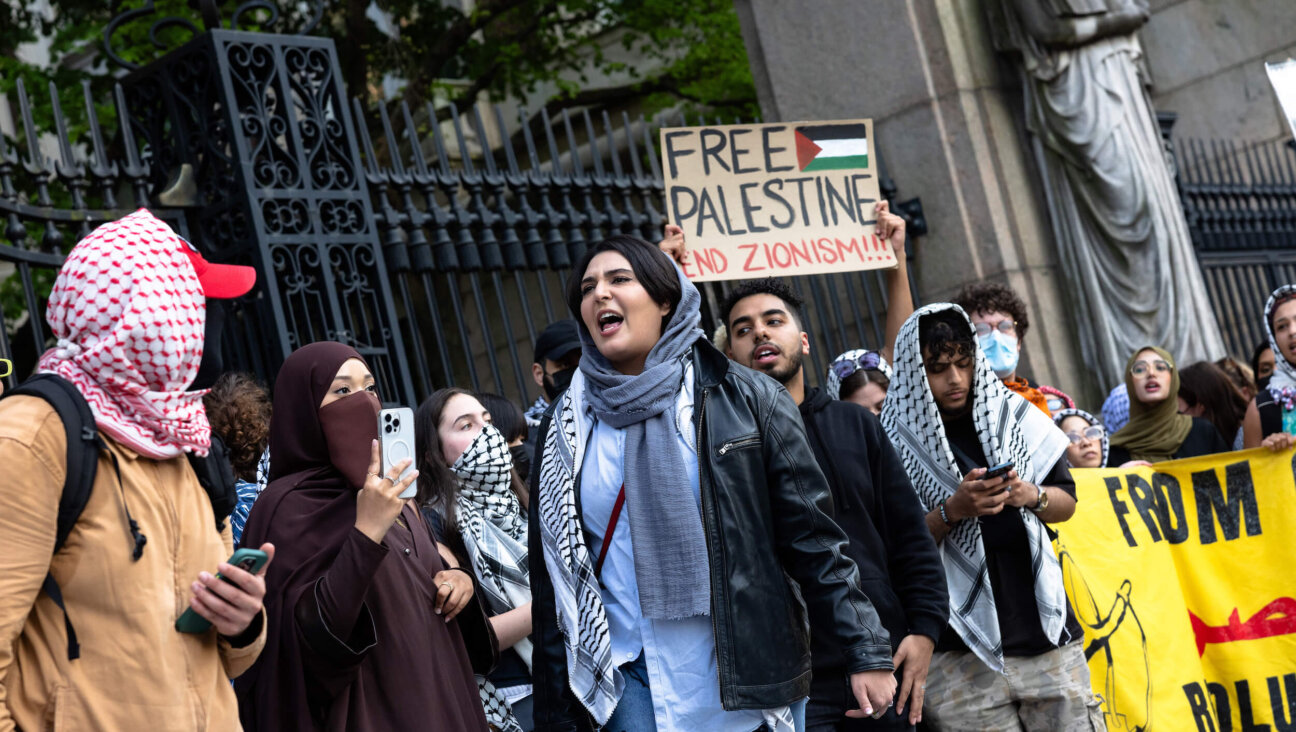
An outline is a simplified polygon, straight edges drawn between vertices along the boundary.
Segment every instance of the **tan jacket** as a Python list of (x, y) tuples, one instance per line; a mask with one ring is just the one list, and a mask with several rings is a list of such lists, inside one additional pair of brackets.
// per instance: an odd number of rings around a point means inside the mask
[[(184, 458), (155, 462), (109, 441), (121, 467), (121, 488), (109, 456), (100, 454), (94, 487), (86, 507), (63, 548), (52, 558), (59, 500), (65, 477), (66, 440), (63, 426), (49, 404), (35, 397), (13, 396), (0, 403), (0, 730), (150, 730), (239, 730), (236, 698), (228, 681), (251, 666), (264, 644), (264, 635), (247, 647), (234, 649), (212, 629), (200, 635), (178, 633), (172, 626), (189, 604), (191, 585), (202, 571), (212, 572), (232, 553), (230, 531), (216, 532), (210, 500)], [(40, 588), (48, 569), (57, 581), (80, 644), (80, 659), (68, 661), (64, 614)], [(123, 506), (122, 496), (148, 541), (140, 560), (132, 561), (133, 544)]]

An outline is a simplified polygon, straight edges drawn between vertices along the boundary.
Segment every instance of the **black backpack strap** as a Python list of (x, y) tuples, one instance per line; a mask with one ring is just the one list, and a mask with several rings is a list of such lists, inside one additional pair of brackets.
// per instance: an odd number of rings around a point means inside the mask
[(1279, 433), (1283, 431), (1283, 419), (1281, 406), (1276, 402), (1268, 389), (1260, 389), (1256, 395), (1256, 404), (1260, 417), (1262, 432), (1262, 438), (1270, 435)]
[(191, 453), (186, 454), (189, 462), (200, 484), (207, 493), (212, 505), (217, 531), (223, 531), (226, 519), (231, 515), (238, 501), (237, 488), (237, 480), (228, 456), (228, 450), (221, 439), (213, 431), (209, 453), (205, 458)]
[[(84, 398), (72, 383), (54, 374), (38, 374), (28, 379), (5, 396), (24, 395), (37, 397), (50, 404), (63, 424), (66, 435), (65, 480), (60, 499), (56, 531), (55, 554), (62, 547), (86, 505), (93, 487), (97, 465), (99, 439), (92, 411)], [(42, 589), (64, 613), (68, 642), (68, 659), (73, 660), (79, 657), (79, 643), (74, 629), (68, 616), (60, 588), (51, 574), (47, 573)]]

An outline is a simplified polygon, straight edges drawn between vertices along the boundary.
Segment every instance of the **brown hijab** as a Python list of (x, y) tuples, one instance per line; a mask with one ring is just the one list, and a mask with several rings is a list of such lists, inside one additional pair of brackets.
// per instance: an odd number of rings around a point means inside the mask
[[(1144, 460), (1153, 463), (1172, 459), (1192, 429), (1193, 421), (1191, 416), (1178, 413), (1178, 394), (1180, 387), (1180, 377), (1172, 356), (1166, 350), (1153, 346), (1146, 346), (1136, 350), (1127, 361), (1125, 372), (1125, 381), (1129, 395), (1130, 421), (1110, 438), (1111, 446), (1125, 448), (1132, 460)], [(1137, 398), (1133, 380), (1132, 368), (1139, 354), (1150, 349), (1171, 366), (1171, 378), (1165, 399), (1153, 404), (1146, 404)]]
[[(293, 537), (293, 541), (280, 541), (266, 577), (267, 640), (256, 664), (236, 680), (242, 726), (249, 730), (284, 730), (313, 728), (303, 657), (291, 615), (302, 594), (332, 562), (355, 522), (356, 488), (331, 461), (320, 405), (340, 367), (349, 359), (363, 359), (353, 348), (333, 341), (307, 345), (286, 358), (276, 380), (269, 443), (271, 458), (269, 485), (256, 501), (245, 526), (242, 544), (256, 547), (268, 539), (272, 525), (277, 537)], [(368, 447), (364, 425), (356, 425), (355, 441)], [(373, 438), (377, 435), (377, 419), (372, 419)], [(333, 404), (363, 397), (355, 394)]]

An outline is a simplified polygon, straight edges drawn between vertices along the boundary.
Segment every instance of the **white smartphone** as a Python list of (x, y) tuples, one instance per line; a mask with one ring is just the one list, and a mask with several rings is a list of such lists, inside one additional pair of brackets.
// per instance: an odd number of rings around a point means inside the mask
[[(409, 408), (381, 409), (379, 416), (379, 434), (382, 475), (387, 475), (394, 466), (402, 460), (415, 457), (414, 412)], [(417, 483), (411, 483), (409, 487), (400, 494), (399, 498), (413, 498), (417, 493)], [(415, 460), (402, 472), (398, 480), (405, 478), (416, 469)]]

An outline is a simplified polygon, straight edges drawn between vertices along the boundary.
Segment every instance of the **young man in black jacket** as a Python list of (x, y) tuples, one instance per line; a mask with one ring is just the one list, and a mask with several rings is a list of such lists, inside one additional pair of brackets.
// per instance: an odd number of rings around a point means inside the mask
[(806, 391), (802, 358), (809, 353), (809, 340), (802, 328), (801, 300), (784, 284), (774, 279), (746, 282), (733, 291), (721, 310), (729, 331), (728, 356), (740, 364), (764, 372), (783, 384), (799, 407), (815, 457), (831, 486), (836, 520), (849, 539), (848, 554), (859, 566), (862, 588), (873, 603), (889, 633), (900, 685), (895, 706), (876, 719), (848, 719), (844, 713), (853, 706), (840, 651), (812, 627), (812, 663), (814, 676), (806, 718), (807, 730), (910, 729), (921, 719), (926, 675), (932, 652), (948, 617), (948, 596), (941, 561), (908, 478), (877, 417), (855, 403), (834, 400), (818, 388)]

